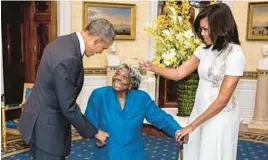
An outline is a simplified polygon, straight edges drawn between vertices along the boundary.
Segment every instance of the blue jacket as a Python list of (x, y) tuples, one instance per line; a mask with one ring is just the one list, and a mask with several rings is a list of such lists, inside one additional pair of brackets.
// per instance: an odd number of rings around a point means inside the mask
[(109, 134), (109, 138), (106, 145), (102, 148), (96, 148), (95, 155), (96, 159), (111, 160), (144, 160), (144, 146), (142, 136), (142, 125), (145, 117), (148, 122), (149, 122), (158, 128), (161, 129), (174, 138), (176, 130), (181, 128), (179, 124), (174, 120), (172, 116), (166, 113), (158, 107), (146, 92), (139, 90), (129, 90), (127, 93), (124, 109), (122, 110), (118, 99), (116, 91), (110, 86), (104, 87), (94, 90), (89, 98), (85, 114), (86, 118), (98, 128), (108, 133)]

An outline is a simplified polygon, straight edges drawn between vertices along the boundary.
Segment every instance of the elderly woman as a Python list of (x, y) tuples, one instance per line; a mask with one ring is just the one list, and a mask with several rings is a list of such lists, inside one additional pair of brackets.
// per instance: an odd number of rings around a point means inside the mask
[(112, 79), (112, 86), (108, 86), (100, 88), (94, 90), (89, 98), (85, 115), (89, 121), (93, 123), (97, 128), (110, 134), (105, 146), (96, 150), (95, 154), (97, 159), (122, 160), (144, 160), (144, 147), (142, 135), (142, 125), (145, 117), (148, 122), (149, 122), (173, 137), (175, 136), (175, 132), (181, 128), (179, 124), (173, 119), (173, 117), (166, 113), (158, 107), (146, 92), (138, 90), (141, 80), (141, 76), (138, 70), (126, 64), (122, 64), (117, 70)]

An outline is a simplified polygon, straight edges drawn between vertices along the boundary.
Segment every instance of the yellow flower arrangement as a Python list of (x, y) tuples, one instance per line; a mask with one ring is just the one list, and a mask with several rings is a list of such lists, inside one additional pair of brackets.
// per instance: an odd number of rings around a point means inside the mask
[(180, 8), (176, 3), (176, 1), (170, 0), (166, 2), (164, 10), (164, 14), (157, 17), (155, 21), (155, 26), (149, 25), (145, 27), (145, 31), (149, 32), (155, 37), (156, 45), (156, 54), (153, 61), (153, 64), (163, 67), (176, 68), (184, 62), (189, 59), (189, 58), (200, 44), (200, 42), (193, 32), (192, 27), (190, 21), (190, 17), (189, 13), (191, 6), (189, 1), (182, 1)]

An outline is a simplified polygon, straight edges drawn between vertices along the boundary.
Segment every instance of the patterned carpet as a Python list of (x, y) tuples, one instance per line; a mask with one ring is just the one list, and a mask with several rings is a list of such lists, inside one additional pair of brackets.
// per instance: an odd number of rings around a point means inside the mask
[[(146, 160), (154, 159), (157, 160), (178, 160), (178, 156), (179, 156), (178, 152), (179, 150), (180, 144), (173, 139), (174, 138), (160, 137), (146, 135), (144, 137), (145, 149), (144, 147), (145, 152), (145, 156)], [(98, 160), (101, 159), (97, 157), (99, 157), (94, 150), (97, 149), (95, 143), (92, 141), (88, 139), (76, 139), (78, 140), (73, 140), (72, 144), (72, 148), (70, 153), (68, 157), (65, 159), (70, 160)], [(16, 152), (17, 154), (13, 155), (5, 156), (7, 155), (2, 155), (2, 159), (5, 160), (28, 160), (32, 159), (31, 152), (27, 149), (22, 153)]]
[[(268, 160), (268, 135), (260, 134), (255, 134), (244, 132), (240, 132), (239, 135), (238, 151), (237, 156), (237, 160)], [(179, 145), (176, 143), (174, 143), (174, 140), (170, 138), (166, 138), (151, 136), (144, 136), (145, 145), (146, 159), (167, 160), (178, 159), (178, 155)], [(80, 139), (80, 136), (74, 131), (73, 136), (72, 150), (70, 154), (67, 159), (87, 160), (91, 160), (95, 159), (94, 156), (94, 152), (92, 152), (92, 148), (94, 148), (94, 144), (90, 140), (86, 140)], [(4, 152), (2, 148), (2, 156), (1, 156), (3, 160), (27, 160), (31, 159), (31, 154), (28, 147), (26, 145), (22, 145), (21, 141), (16, 141), (18, 142), (13, 142), (8, 145), (8, 149)]]
[[(28, 145), (23, 144), (23, 143), (19, 138), (18, 136), (15, 136), (10, 138), (10, 143), (7, 144), (7, 148), (5, 151), (3, 148), (3, 143), (1, 143), (1, 158), (9, 157), (10, 156), (25, 152), (30, 150), (28, 146)], [(73, 130), (72, 133), (72, 140), (76, 140), (81, 139), (81, 136), (75, 131), (77, 130)]]
[(268, 134), (251, 133), (249, 133), (251, 132), (239, 132), (239, 140), (250, 141), (255, 142), (264, 143), (268, 144)]

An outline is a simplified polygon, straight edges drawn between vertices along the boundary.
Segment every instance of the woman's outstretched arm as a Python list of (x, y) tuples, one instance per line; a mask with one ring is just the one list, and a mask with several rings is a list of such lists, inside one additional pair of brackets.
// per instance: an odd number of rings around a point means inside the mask
[(168, 79), (175, 80), (180, 80), (184, 78), (197, 69), (198, 66), (200, 61), (195, 55), (192, 55), (189, 60), (188, 60), (180, 66), (177, 68), (173, 69), (169, 68), (165, 68), (159, 67), (153, 64), (152, 63), (152, 62), (144, 60), (139, 60), (139, 64), (140, 68), (148, 71), (152, 71)]

